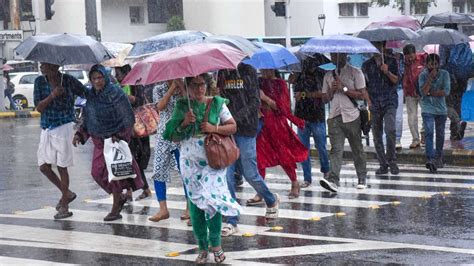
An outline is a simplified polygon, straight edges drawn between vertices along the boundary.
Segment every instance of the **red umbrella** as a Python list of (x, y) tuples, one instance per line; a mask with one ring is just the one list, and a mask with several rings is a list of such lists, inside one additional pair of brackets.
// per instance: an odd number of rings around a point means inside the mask
[(193, 77), (206, 72), (224, 69), (233, 69), (248, 55), (228, 45), (217, 43), (192, 43), (159, 52), (137, 63), (123, 80), (121, 84), (140, 85), (146, 85), (168, 80), (185, 77)]

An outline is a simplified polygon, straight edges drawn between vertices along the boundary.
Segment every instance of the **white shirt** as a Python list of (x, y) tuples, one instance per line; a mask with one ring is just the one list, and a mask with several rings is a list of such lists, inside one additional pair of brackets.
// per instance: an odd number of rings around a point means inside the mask
[[(348, 96), (344, 93), (336, 92), (330, 102), (330, 106), (329, 119), (342, 115), (343, 123), (347, 123), (356, 120), (359, 116), (359, 111), (357, 107), (355, 107), (353, 103)], [(350, 65), (347, 63), (340, 71), (339, 78), (344, 86), (349, 90), (359, 90), (364, 89), (366, 85), (364, 76), (361, 70)], [(323, 84), (322, 92), (327, 93), (334, 79), (332, 71), (326, 73), (324, 77)]]

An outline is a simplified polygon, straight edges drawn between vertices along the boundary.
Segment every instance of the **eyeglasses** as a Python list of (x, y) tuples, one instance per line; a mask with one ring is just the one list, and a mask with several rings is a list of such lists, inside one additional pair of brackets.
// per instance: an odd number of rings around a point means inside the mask
[(207, 86), (206, 85), (206, 83), (205, 82), (201, 83), (197, 83), (191, 82), (191, 86), (195, 88), (199, 88)]

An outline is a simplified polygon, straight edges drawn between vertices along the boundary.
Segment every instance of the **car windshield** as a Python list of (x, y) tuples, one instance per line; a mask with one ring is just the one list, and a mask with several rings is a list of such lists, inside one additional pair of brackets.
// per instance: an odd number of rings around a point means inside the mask
[(66, 70), (65, 72), (70, 75), (76, 78), (77, 79), (84, 79), (84, 75), (82, 70)]

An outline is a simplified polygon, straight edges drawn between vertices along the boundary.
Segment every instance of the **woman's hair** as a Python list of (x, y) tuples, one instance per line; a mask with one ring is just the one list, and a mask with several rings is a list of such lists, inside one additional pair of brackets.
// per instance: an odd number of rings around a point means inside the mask
[(416, 49), (414, 45), (412, 44), (407, 44), (403, 49), (403, 53), (404, 55), (408, 55), (416, 53)]
[(89, 77), (89, 80), (91, 80), (91, 77), (94, 72), (96, 72), (102, 75), (103, 77), (104, 75), (103, 70), (104, 70), (106, 69), (102, 66), (98, 64), (95, 65), (90, 69), (88, 77)]
[[(206, 83), (206, 89), (208, 88), (209, 84), (207, 83), (207, 79), (206, 79), (208, 74), (206, 73), (202, 73), (204, 74), (201, 74), (197, 76), (196, 77), (200, 77), (203, 78)], [(187, 86), (189, 86), (190, 85), (192, 81), (195, 77), (186, 77), (185, 79), (186, 85)]]
[(440, 58), (438, 54), (432, 53), (433, 54), (429, 54), (426, 58), (426, 64), (428, 64), (428, 62), (435, 62), (439, 64), (440, 62)]

